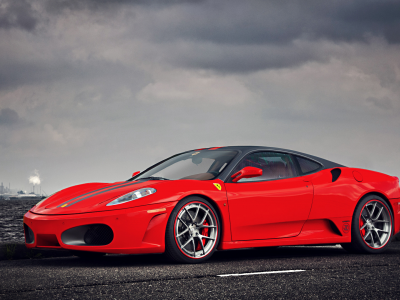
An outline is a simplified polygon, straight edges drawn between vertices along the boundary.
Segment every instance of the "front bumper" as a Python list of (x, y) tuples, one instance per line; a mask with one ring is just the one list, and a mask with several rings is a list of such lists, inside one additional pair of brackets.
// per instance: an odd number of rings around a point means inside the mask
[[(65, 215), (41, 215), (27, 212), (24, 217), (25, 243), (28, 248), (50, 248), (112, 253), (136, 254), (145, 253), (163, 253), (165, 249), (165, 231), (169, 215), (177, 202), (171, 202), (154, 205), (148, 205), (139, 207), (110, 211)], [(92, 224), (102, 224), (106, 225), (112, 229), (113, 235), (112, 241), (106, 245), (74, 245), (63, 243), (68, 241), (62, 239), (62, 234), (69, 229)]]

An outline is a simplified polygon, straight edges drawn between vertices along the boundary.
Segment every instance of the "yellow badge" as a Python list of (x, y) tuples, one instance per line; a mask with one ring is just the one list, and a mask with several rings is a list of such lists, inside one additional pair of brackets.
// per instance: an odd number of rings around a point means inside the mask
[(60, 207), (64, 207), (68, 205), (68, 203), (63, 205)]
[(216, 183), (214, 183), (215, 187), (219, 190), (223, 189), (222, 188), (220, 184)]

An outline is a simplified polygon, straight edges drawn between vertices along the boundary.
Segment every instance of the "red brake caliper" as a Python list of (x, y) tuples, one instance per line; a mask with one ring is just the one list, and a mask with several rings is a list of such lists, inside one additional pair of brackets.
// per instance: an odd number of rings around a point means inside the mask
[[(200, 234), (204, 236), (208, 236), (209, 228), (203, 228), (202, 230), (201, 228)], [(202, 250), (202, 248), (200, 244), (198, 242), (196, 249), (196, 251)], [(209, 225), (207, 221), (205, 220), (202, 225), (208, 226)], [(203, 245), (204, 246), (206, 242), (205, 238), (204, 240), (203, 238), (202, 241), (201, 241)]]
[[(360, 217), (359, 224), (359, 228), (360, 228), (365, 224), (361, 216)], [(365, 228), (361, 230), (362, 237), (364, 237), (366, 233), (365, 230)]]

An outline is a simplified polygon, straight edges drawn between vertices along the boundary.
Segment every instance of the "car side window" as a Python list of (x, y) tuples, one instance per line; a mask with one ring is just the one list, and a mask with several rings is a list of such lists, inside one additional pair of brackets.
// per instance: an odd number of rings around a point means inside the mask
[(300, 167), (302, 174), (307, 174), (315, 171), (321, 168), (322, 166), (318, 163), (308, 159), (302, 157), (296, 156), (296, 159)]
[(275, 152), (256, 152), (248, 155), (243, 159), (235, 169), (233, 174), (248, 166), (254, 167), (262, 169), (263, 174), (261, 176), (250, 178), (242, 178), (237, 182), (254, 182), (270, 180), (288, 178), (296, 176), (296, 170), (294, 164), (292, 160), (292, 156), (288, 154)]

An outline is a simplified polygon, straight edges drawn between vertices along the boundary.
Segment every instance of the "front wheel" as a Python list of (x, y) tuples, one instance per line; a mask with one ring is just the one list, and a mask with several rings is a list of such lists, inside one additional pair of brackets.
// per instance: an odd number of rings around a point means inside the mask
[(217, 214), (215, 210), (209, 202), (202, 198), (193, 196), (185, 199), (178, 203), (172, 212), (167, 225), (166, 232), (166, 255), (171, 259), (178, 262), (189, 263), (199, 263), (208, 259), (215, 251), (220, 238), (220, 222)]
[(393, 215), (390, 208), (382, 198), (378, 196), (372, 195), (365, 198), (359, 202), (354, 212), (351, 231), (352, 238), (352, 242), (348, 244), (342, 244), (342, 247), (349, 252), (366, 253), (379, 253), (384, 251), (389, 244), (393, 231)]

